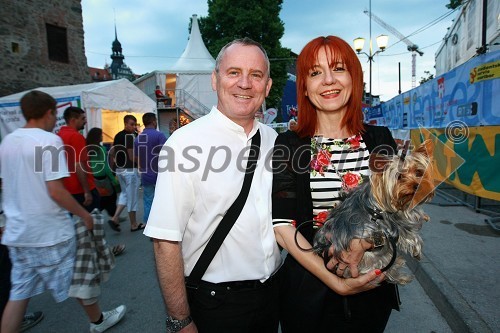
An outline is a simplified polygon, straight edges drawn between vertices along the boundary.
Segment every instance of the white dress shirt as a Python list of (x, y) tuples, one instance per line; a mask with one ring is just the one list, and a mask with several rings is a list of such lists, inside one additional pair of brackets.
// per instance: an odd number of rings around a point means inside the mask
[(159, 156), (159, 169), (155, 195), (149, 219), (144, 234), (155, 238), (181, 242), (185, 276), (189, 275), (214, 231), (228, 209), (241, 191), (250, 143), (256, 131), (260, 128), (261, 142), (260, 155), (246, 203), (240, 215), (205, 273), (203, 280), (214, 283), (244, 280), (265, 280), (279, 268), (281, 259), (272, 227), (271, 204), (272, 177), (271, 160), (274, 143), (277, 133), (269, 127), (256, 121), (248, 137), (243, 128), (232, 121), (214, 107), (209, 114), (179, 129), (168, 139)]

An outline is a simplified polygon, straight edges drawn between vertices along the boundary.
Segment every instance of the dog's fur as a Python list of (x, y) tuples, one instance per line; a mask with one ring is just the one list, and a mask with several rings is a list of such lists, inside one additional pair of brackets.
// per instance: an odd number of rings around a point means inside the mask
[[(375, 231), (381, 231), (397, 240), (397, 249), (398, 253), (395, 263), (386, 272), (386, 280), (392, 283), (403, 284), (410, 283), (414, 276), (408, 271), (404, 269), (405, 261), (402, 254), (406, 253), (420, 260), (422, 245), (422, 240), (418, 232), (421, 228), (423, 223), (430, 218), (417, 206), (429, 200), (434, 196), (434, 182), (432, 178), (432, 168), (431, 159), (433, 152), (433, 146), (431, 141), (427, 140), (404, 159), (396, 156), (390, 158), (378, 156), (371, 158), (370, 166), (372, 170), (369, 182), (365, 182), (348, 194), (342, 202), (331, 211), (324, 225), (317, 233), (314, 240), (314, 249), (318, 254), (325, 255), (333, 245), (333, 257), (340, 263), (342, 251), (348, 251), (350, 242), (355, 238), (369, 240)], [(362, 274), (374, 269), (381, 269), (390, 263), (393, 251), (390, 241), (386, 238), (384, 247), (366, 252), (358, 266), (359, 272)], [(343, 273), (343, 277), (351, 277), (348, 266)], [(372, 218), (374, 210), (379, 212), (380, 218), (376, 219)]]

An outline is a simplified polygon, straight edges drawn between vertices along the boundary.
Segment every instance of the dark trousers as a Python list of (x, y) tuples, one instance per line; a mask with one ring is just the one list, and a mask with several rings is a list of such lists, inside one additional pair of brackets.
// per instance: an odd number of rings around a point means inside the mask
[(116, 204), (117, 200), (117, 195), (116, 191), (113, 191), (113, 194), (109, 196), (101, 196), (100, 199), (100, 210), (106, 210), (109, 216), (113, 217), (115, 213), (117, 208)]
[(262, 285), (257, 285), (252, 287), (232, 283), (215, 284), (204, 282), (197, 289), (187, 288), (188, 296), (191, 313), (192, 318), (200, 333), (274, 333), (278, 332), (278, 302), (279, 282), (277, 277), (273, 277), (269, 282)]
[(322, 282), (306, 270), (291, 257), (287, 257), (284, 265), (281, 269), (282, 273), (280, 295), (280, 320), (282, 333), (301, 333), (305, 332), (324, 333), (334, 332), (357, 333), (379, 333), (383, 332), (391, 314), (392, 309), (398, 309), (399, 303), (396, 285), (384, 283), (379, 287), (369, 291), (350, 296), (341, 296), (328, 289)]
[(10, 260), (7, 246), (0, 244), (0, 322), (2, 315), (3, 311), (8, 301), (11, 287), (11, 281), (10, 276), (12, 265)]
[(72, 194), (72, 195), (78, 203), (84, 207), (89, 213), (93, 211), (95, 208), (100, 209), (100, 204), (101, 198), (96, 188), (95, 188), (91, 190), (91, 194), (93, 199), (91, 204), (88, 206), (84, 206), (83, 204), (84, 200), (85, 202), (84, 193)]

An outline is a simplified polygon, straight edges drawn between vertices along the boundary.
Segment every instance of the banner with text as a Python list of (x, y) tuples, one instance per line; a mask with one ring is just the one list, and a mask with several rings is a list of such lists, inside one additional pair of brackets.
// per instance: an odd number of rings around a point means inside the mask
[[(18, 128), (24, 126), (26, 122), (21, 110), (19, 101), (16, 102), (0, 103), (0, 132), (1, 138)], [(61, 126), (65, 125), (65, 121), (63, 115), (65, 109), (70, 106), (76, 106), (81, 107), (81, 99), (80, 96), (73, 97), (56, 98), (57, 106), (57, 121), (54, 130), (56, 134)]]
[(469, 126), (477, 126), (500, 125), (500, 50), (475, 57), (464, 64), (441, 76), (427, 82), (384, 103), (380, 106), (365, 112), (365, 120), (369, 123), (386, 126), (392, 129), (415, 129), (420, 127), (431, 128), (444, 128), (454, 121), (460, 121)]

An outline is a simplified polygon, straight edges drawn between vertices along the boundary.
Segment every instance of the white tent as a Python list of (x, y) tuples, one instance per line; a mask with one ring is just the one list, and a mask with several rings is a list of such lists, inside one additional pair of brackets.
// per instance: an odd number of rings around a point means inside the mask
[(134, 81), (135, 85), (155, 101), (155, 96), (154, 92), (157, 84), (164, 90), (175, 92), (173, 103), (184, 108), (193, 115), (197, 116), (202, 115), (204, 110), (210, 110), (212, 106), (216, 104), (217, 99), (216, 94), (212, 89), (211, 84), (211, 74), (215, 67), (215, 61), (207, 49), (203, 42), (198, 23), (197, 15), (192, 15), (192, 25), (188, 43), (183, 53), (174, 65), (164, 70), (156, 70)]
[[(95, 127), (103, 128), (104, 142), (110, 142), (118, 131), (123, 130), (123, 117), (127, 114), (135, 115), (139, 124), (143, 113), (156, 111), (156, 103), (152, 100), (127, 79), (109, 81), (77, 85), (50, 87), (42, 87), (34, 89), (48, 93), (57, 100), (58, 116), (55, 132), (64, 124), (63, 113), (68, 106), (78, 106), (86, 111), (87, 121), (86, 130)], [(19, 104), (21, 97), (30, 90), (0, 98), (0, 133), (2, 138), (7, 134), (19, 127), (24, 126), (25, 122)]]

